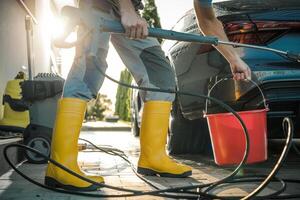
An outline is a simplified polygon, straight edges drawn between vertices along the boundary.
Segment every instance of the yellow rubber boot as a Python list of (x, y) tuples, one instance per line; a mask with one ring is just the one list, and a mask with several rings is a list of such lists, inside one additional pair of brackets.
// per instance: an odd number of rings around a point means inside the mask
[(166, 153), (165, 147), (166, 145), (168, 128), (171, 105), (171, 102), (163, 101), (149, 101), (144, 104), (143, 114), (142, 119), (141, 127), (140, 140), (141, 151), (138, 163), (138, 173), (145, 175), (156, 175), (170, 177), (186, 177), (192, 175), (192, 168), (188, 166), (178, 163), (170, 158)]
[[(104, 179), (100, 176), (88, 176), (83, 173), (80, 169), (77, 162), (78, 150), (78, 140), (86, 108), (86, 102), (82, 100), (74, 98), (65, 98), (60, 100), (58, 104), (58, 108), (54, 130), (52, 138), (51, 151), (51, 158), (65, 166), (73, 171), (94, 181), (99, 183), (103, 183)], [(96, 190), (100, 187), (82, 180), (66, 172), (61, 169), (50, 163), (49, 162), (46, 172), (45, 180), (45, 184), (51, 187), (58, 187), (70, 190), (91, 191)]]

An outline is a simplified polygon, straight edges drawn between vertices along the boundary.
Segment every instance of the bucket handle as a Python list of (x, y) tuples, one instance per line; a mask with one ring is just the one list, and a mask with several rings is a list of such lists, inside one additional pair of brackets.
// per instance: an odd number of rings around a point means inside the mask
[[(252, 80), (250, 79), (245, 79), (245, 81), (249, 81), (250, 82), (258, 88), (260, 92), (263, 99), (263, 101), (265, 109), (268, 109), (268, 105), (267, 105), (265, 96), (262, 90), (258, 84)], [(217, 81), (208, 92), (208, 95), (206, 96), (210, 97), (210, 94), (211, 92), (215, 87), (216, 86), (221, 82), (227, 80), (231, 79), (229, 78), (225, 77), (227, 78), (223, 78)], [(204, 114), (206, 115), (208, 108), (208, 101), (210, 100), (206, 100), (205, 110)]]

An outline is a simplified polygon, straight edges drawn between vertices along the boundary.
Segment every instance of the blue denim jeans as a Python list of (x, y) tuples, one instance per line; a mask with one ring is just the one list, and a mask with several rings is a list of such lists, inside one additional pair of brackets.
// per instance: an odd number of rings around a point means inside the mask
[[(91, 35), (86, 38), (84, 42), (76, 47), (76, 55), (71, 69), (68, 75), (64, 88), (63, 97), (79, 98), (87, 101), (96, 97), (99, 90), (102, 85), (104, 78), (99, 69), (106, 72), (107, 66), (106, 59), (109, 47), (109, 40), (111, 42), (120, 56), (123, 62), (133, 76), (138, 86), (147, 87), (167, 89), (175, 89), (175, 75), (174, 71), (156, 39), (148, 37), (147, 39), (139, 40), (132, 40), (120, 34), (111, 34), (98, 31), (94, 31)], [(175, 96), (174, 94), (156, 92), (140, 91), (141, 96), (144, 101), (156, 100), (165, 101), (173, 101)], [(95, 9), (90, 9), (90, 17), (96, 20), (102, 17), (112, 20), (119, 20), (112, 12), (108, 13)], [(79, 36), (85, 32), (84, 28), (80, 27), (78, 34)], [(91, 55), (95, 60), (91, 59)]]

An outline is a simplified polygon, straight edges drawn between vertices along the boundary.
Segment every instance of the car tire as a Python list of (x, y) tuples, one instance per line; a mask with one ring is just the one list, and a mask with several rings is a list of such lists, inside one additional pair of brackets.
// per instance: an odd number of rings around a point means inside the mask
[(170, 124), (170, 128), (168, 144), (168, 148), (169, 154), (175, 155), (178, 154), (199, 154), (208, 156), (212, 156), (212, 150), (208, 127), (206, 119), (202, 118), (194, 120), (189, 120), (184, 118), (181, 111), (178, 101), (176, 100), (173, 104), (172, 110), (171, 115), (172, 113), (172, 119)]
[(132, 118), (131, 124), (132, 130), (133, 135), (136, 137), (138, 137), (140, 134), (140, 127), (138, 125), (137, 117), (133, 117), (135, 118)]
[(139, 122), (140, 118), (139, 114), (141, 109), (142, 109), (142, 101), (139, 93), (138, 92), (136, 96), (132, 96), (131, 103), (132, 109), (133, 107), (131, 114), (131, 131), (135, 137), (139, 137), (140, 133), (140, 126)]

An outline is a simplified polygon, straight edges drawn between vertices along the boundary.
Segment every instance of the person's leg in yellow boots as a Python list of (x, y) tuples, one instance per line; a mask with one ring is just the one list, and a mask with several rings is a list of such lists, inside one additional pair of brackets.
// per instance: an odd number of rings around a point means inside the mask
[(168, 128), (171, 105), (171, 102), (165, 101), (147, 101), (144, 105), (141, 128), (140, 139), (140, 145), (141, 150), (140, 157), (138, 163), (138, 173), (146, 175), (155, 175), (171, 177), (186, 177), (191, 175), (192, 171), (191, 167), (178, 163), (170, 158), (166, 153), (165, 146), (166, 145)]
[[(77, 162), (78, 150), (78, 140), (84, 116), (86, 109), (86, 101), (80, 99), (74, 98), (64, 98), (59, 101), (55, 125), (52, 139), (51, 150), (51, 158), (56, 161), (80, 175), (93, 180), (94, 181), (100, 183), (104, 182), (103, 178), (99, 176), (88, 176), (83, 173), (80, 169)], [(51, 187), (57, 187), (74, 190), (89, 191), (96, 190), (99, 186), (89, 183), (78, 178), (49, 163), (46, 171), (45, 184)]]

